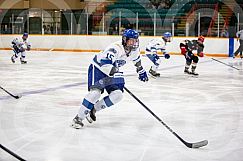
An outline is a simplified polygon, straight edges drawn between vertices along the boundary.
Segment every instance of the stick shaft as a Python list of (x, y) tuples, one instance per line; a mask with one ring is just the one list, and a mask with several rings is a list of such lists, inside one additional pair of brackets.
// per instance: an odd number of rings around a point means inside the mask
[(192, 145), (189, 143), (188, 143), (184, 140), (176, 133), (165, 123), (152, 111), (141, 101), (131, 92), (125, 87), (123, 88), (135, 99), (150, 113), (163, 125), (175, 136), (184, 144), (188, 147), (191, 148), (192, 148)]
[(19, 98), (19, 97), (12, 94), (2, 87), (0, 86), (1, 89), (11, 96), (17, 99)]
[(22, 158), (13, 152), (2, 145), (0, 143), (0, 148), (1, 148), (8, 153), (16, 158), (21, 161), (26, 161), (26, 160)]
[(210, 58), (213, 60), (220, 63), (235, 69), (237, 70), (241, 70), (240, 69), (233, 66), (225, 63), (214, 58)]

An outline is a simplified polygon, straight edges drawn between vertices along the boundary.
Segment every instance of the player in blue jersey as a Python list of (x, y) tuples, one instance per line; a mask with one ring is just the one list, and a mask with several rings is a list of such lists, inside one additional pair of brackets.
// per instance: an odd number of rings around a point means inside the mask
[[(88, 89), (89, 93), (85, 96), (83, 100), (80, 108), (77, 115), (73, 120), (72, 127), (79, 129), (84, 125), (82, 121), (86, 118), (90, 123), (97, 120), (95, 114), (96, 112), (111, 106), (117, 103), (122, 100), (123, 94), (123, 90), (125, 82), (124, 80), (123, 73), (118, 69), (122, 66), (125, 65), (128, 61), (132, 61), (134, 64), (140, 80), (145, 82), (149, 80), (146, 72), (142, 66), (140, 57), (139, 52), (139, 35), (137, 31), (130, 29), (124, 31), (121, 42), (115, 42), (110, 45), (103, 51), (95, 55), (92, 62), (89, 67), (88, 72)], [(108, 95), (100, 99), (101, 95), (105, 89)]]
[(29, 51), (31, 47), (30, 43), (27, 41), (28, 37), (28, 33), (24, 33), (22, 37), (22, 40), (17, 38), (15, 38), (12, 42), (12, 46), (14, 53), (15, 54), (11, 57), (11, 61), (14, 63), (15, 63), (15, 59), (17, 59), (21, 53), (20, 60), (21, 64), (25, 64), (28, 62), (25, 60), (26, 54), (25, 50)]
[(146, 47), (146, 51), (145, 53), (147, 57), (151, 60), (153, 64), (150, 69), (149, 72), (149, 74), (153, 77), (158, 77), (161, 75), (157, 71), (158, 68), (161, 63), (161, 60), (158, 55), (158, 51), (161, 51), (163, 54), (165, 59), (169, 59), (170, 57), (170, 56), (166, 49), (166, 46), (168, 42), (171, 42), (171, 38), (172, 36), (170, 32), (167, 32), (163, 34), (162, 39), (153, 39), (148, 43)]

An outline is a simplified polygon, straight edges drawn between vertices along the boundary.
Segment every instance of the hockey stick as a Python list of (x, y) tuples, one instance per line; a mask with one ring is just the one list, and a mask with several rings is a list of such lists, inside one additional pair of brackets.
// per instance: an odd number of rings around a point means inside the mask
[(0, 85), (0, 88), (8, 94), (16, 99), (19, 99), (21, 96), (11, 94), (11, 93), (6, 90), (2, 87)]
[(18, 160), (22, 161), (26, 161), (26, 160), (22, 158), (13, 152), (8, 149), (2, 145), (0, 143), (0, 148), (1, 148), (11, 155), (18, 159)]
[(213, 60), (220, 63), (235, 69), (237, 70), (241, 70), (240, 69), (235, 67), (232, 65), (227, 64), (214, 58), (210, 58)]
[(163, 125), (173, 134), (185, 145), (189, 148), (199, 148), (207, 145), (208, 144), (208, 140), (204, 140), (199, 142), (191, 143), (187, 142), (184, 140), (176, 133), (165, 123), (153, 112), (142, 102), (130, 91), (125, 87), (123, 88), (135, 99), (150, 113)]

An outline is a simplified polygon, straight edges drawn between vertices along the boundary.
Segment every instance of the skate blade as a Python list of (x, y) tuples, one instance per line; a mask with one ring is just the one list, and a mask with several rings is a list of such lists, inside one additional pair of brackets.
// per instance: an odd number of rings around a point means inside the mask
[(79, 124), (73, 123), (69, 126), (76, 129), (81, 129), (83, 126)]
[(156, 79), (160, 77), (161, 76), (156, 76), (158, 77), (151, 75), (153, 74), (148, 73), (148, 74), (151, 78)]
[(198, 75), (191, 75), (191, 77), (198, 78), (200, 76)]
[(198, 78), (199, 76), (200, 75), (195, 75), (188, 73), (184, 73), (186, 76), (191, 77)]
[(86, 119), (90, 124), (94, 122), (93, 121), (91, 117), (90, 116), (86, 116)]

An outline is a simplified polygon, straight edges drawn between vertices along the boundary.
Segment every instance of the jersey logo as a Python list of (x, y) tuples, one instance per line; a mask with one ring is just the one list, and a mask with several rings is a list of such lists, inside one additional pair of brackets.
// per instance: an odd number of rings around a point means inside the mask
[(114, 48), (110, 48), (107, 53), (106, 58), (112, 61), (112, 60), (114, 56), (114, 54), (118, 53), (117, 52)]
[(112, 61), (113, 57), (114, 57), (113, 53), (109, 53), (109, 51), (106, 56), (107, 59)]

